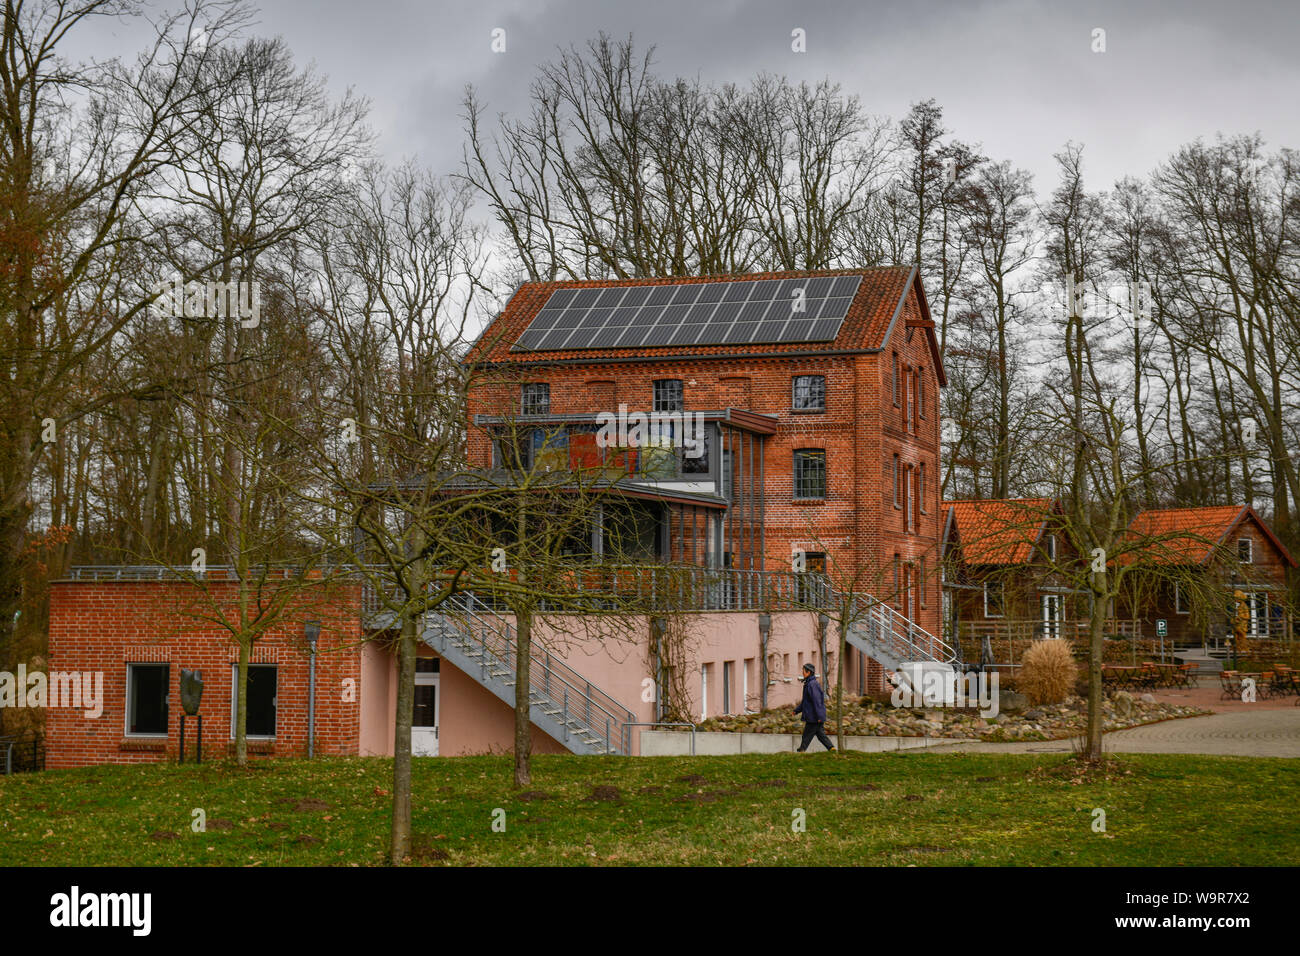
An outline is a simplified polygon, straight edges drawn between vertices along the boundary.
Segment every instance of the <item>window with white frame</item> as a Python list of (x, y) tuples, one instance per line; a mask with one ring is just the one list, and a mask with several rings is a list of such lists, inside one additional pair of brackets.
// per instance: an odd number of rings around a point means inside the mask
[(1005, 616), (1005, 596), (1004, 581), (985, 581), (984, 586), (984, 617), (989, 618), (1001, 618)]
[[(276, 737), (276, 725), (278, 670), (277, 665), (248, 665), (248, 696), (246, 712), (246, 736), (250, 739), (270, 739)], [(232, 664), (231, 727), (231, 736), (234, 737), (238, 708), (238, 664)]]
[(164, 663), (129, 663), (127, 668), (126, 723), (125, 733), (129, 736), (165, 736), (168, 732), (168, 700), (170, 681), (170, 666)]
[(918, 467), (917, 492), (917, 496), (919, 509), (922, 514), (927, 513), (926, 502), (926, 471), (924, 463), (920, 463)]
[(1057, 556), (1056, 543), (1056, 536), (1053, 534), (1047, 534), (1044, 539), (1044, 553), (1049, 561), (1055, 561)]
[(701, 678), (701, 708), (700, 712), (701, 720), (708, 718), (708, 692), (710, 665), (706, 663), (702, 663), (700, 668)]
[(1239, 561), (1243, 563), (1253, 563), (1253, 540), (1247, 536), (1243, 538), (1239, 538), (1237, 544)]
[(899, 454), (894, 454), (892, 458), (893, 502), (894, 508), (901, 508), (902, 504), (901, 499), (901, 464)]
[(898, 354), (895, 351), (892, 355), (892, 400), (895, 407), (900, 405), (899, 375), (900, 371)]
[(1249, 611), (1249, 634), (1253, 637), (1267, 637), (1269, 632), (1268, 609), (1269, 605), (1267, 592), (1252, 592), (1247, 595)]
[(1190, 608), (1188, 600), (1188, 596), (1184, 593), (1181, 582), (1175, 582), (1174, 587), (1174, 601), (1176, 614), (1190, 614)]

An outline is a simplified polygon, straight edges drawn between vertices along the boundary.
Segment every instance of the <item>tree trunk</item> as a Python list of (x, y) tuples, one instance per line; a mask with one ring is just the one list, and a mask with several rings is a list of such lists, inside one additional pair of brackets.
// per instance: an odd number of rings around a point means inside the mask
[(844, 750), (844, 732), (843, 709), (844, 683), (844, 662), (846, 651), (845, 633), (847, 629), (842, 619), (838, 627), (839, 631), (836, 686), (837, 690), (837, 751), (842, 754)]
[(411, 813), (412, 733), (415, 671), (417, 651), (416, 616), (409, 609), (403, 616), (398, 642), (398, 681), (395, 719), (392, 816), (390, 838), (390, 864), (401, 865), (410, 854), (411, 836)]
[(251, 641), (241, 636), (239, 643), (239, 653), (236, 682), (237, 686), (237, 699), (235, 737), (237, 765), (242, 768), (247, 766), (247, 739), (246, 735), (247, 713), (247, 694), (249, 666), (251, 655)]
[(1103, 753), (1103, 696), (1101, 667), (1104, 649), (1104, 628), (1107, 606), (1104, 585), (1099, 585), (1095, 579), (1105, 580), (1105, 574), (1094, 574), (1092, 593), (1093, 600), (1089, 624), (1089, 680), (1087, 732), (1084, 755), (1087, 760), (1101, 760)]
[(530, 711), (531, 707), (529, 683), (532, 613), (531, 609), (524, 609), (516, 613), (515, 724), (514, 759), (514, 787), (521, 788), (531, 784), (530, 758), (531, 754), (531, 724)]

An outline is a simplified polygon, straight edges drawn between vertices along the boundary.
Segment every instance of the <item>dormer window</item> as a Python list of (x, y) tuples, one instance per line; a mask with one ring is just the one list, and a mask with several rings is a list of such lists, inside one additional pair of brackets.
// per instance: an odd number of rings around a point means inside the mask
[(525, 415), (545, 415), (550, 413), (550, 392), (548, 383), (527, 383), (522, 386), (521, 401), (521, 413)]

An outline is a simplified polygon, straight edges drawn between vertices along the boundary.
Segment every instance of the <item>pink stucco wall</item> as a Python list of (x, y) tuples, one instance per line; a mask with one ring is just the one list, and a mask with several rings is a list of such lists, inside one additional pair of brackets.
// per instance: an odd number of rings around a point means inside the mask
[[(645, 617), (617, 620), (558, 618), (539, 622), (534, 637), (554, 655), (636, 715), (636, 721), (652, 722), (655, 713), (649, 656), (650, 620)], [(731, 661), (732, 677), (729, 713), (760, 709), (760, 636), (757, 613), (716, 612), (700, 614), (689, 620), (689, 638), (686, 643), (684, 687), (694, 721), (722, 713), (723, 667)], [(513, 745), (513, 712), (470, 676), (444, 660), (440, 667), (439, 750), (443, 756), (510, 751)], [(770, 665), (769, 707), (793, 706), (801, 694), (800, 671), (803, 662), (812, 662), (825, 685), (833, 685), (834, 675), (826, 679), (818, 645), (816, 618), (812, 614), (792, 612), (772, 615), (772, 630), (768, 650)], [(362, 652), (362, 753), (391, 755), (396, 686), (394, 658), (382, 646), (371, 643)], [(560, 744), (534, 727), (534, 753), (565, 753)], [(845, 688), (856, 692), (858, 654), (850, 649), (846, 669)], [(826, 634), (830, 664), (834, 668), (835, 632), (832, 626)], [(638, 751), (639, 728), (633, 735), (633, 750)]]

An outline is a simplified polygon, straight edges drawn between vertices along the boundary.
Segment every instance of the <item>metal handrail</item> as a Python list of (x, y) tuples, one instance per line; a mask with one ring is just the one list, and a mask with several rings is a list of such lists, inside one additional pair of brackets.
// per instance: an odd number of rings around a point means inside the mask
[[(957, 656), (954, 648), (904, 616), (892, 607), (864, 594), (853, 594), (851, 598), (852, 625), (862, 626), (865, 621), (868, 642), (884, 648), (901, 661), (926, 659), (949, 663), (955, 662)], [(833, 595), (837, 602), (843, 600), (843, 595)]]
[[(602, 691), (562, 660), (556, 658), (538, 641), (530, 646), (529, 690), (549, 702), (561, 706), (561, 722), (568, 732), (569, 721), (573, 720), (589, 733), (605, 739), (606, 751), (626, 754), (630, 748), (630, 737), (627, 727), (635, 715), (609, 695)], [(447, 599), (453, 613), (436, 612), (438, 617), (455, 622), (457, 631), (480, 649), (483, 676), (495, 662), (515, 674), (515, 630), (513, 625), (493, 613), (496, 623), (475, 609), (475, 595), (461, 594)], [(579, 709), (570, 714), (570, 701)], [(614, 744), (614, 730), (618, 730), (618, 745)]]

